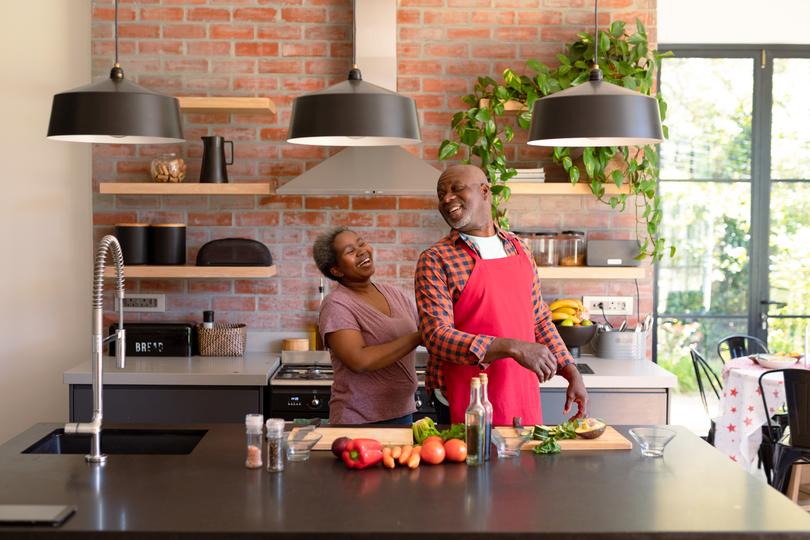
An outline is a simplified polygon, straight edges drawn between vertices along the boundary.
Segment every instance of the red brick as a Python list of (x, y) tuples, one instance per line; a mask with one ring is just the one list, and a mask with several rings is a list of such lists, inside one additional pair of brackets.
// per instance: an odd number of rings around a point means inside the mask
[(321, 23), (326, 21), (326, 10), (322, 8), (282, 8), (282, 19), (289, 22), (316, 23)]
[[(303, 171), (302, 165), (299, 163), (262, 163), (259, 167), (259, 173), (262, 175), (278, 176), (287, 177), (292, 177), (300, 175)], [(282, 185), (287, 182), (282, 182), (278, 185)]]
[(303, 145), (288, 145), (281, 148), (281, 156), (285, 159), (307, 159), (322, 160), (326, 158), (326, 149), (322, 147)]
[(352, 209), (357, 210), (383, 210), (396, 209), (397, 205), (397, 200), (395, 196), (379, 196), (361, 197), (352, 197)]
[(279, 51), (279, 47), (278, 43), (266, 42), (237, 42), (235, 45), (235, 52), (236, 56), (277, 56)]
[(364, 212), (334, 212), (330, 214), (330, 225), (337, 226), (360, 227), (368, 227), (374, 225), (374, 217), (372, 214)]
[(397, 77), (397, 92), (403, 92), (412, 93), (419, 92), (421, 87), (421, 79), (418, 77)]
[(163, 198), (162, 207), (169, 209), (207, 209), (208, 205), (208, 196), (204, 195), (175, 195)]
[(242, 59), (238, 60), (211, 60), (211, 73), (237, 73), (241, 74), (250, 73), (256, 73), (256, 61), (252, 59)]
[(305, 199), (305, 208), (310, 209), (349, 209), (349, 197), (344, 195), (337, 196), (307, 196)]
[(432, 24), (447, 25), (457, 25), (467, 23), (469, 18), (469, 12), (465, 10), (457, 10), (453, 11), (443, 10), (438, 10), (434, 11), (430, 10), (425, 10), (423, 15), (424, 19), (424, 24), (428, 25)]
[(492, 45), (486, 45), (476, 46), (473, 48), (472, 57), (477, 58), (505, 58), (512, 59), (516, 58), (516, 46), (511, 44), (494, 44)]
[(475, 61), (458, 61), (460, 62), (449, 63), (446, 67), (447, 73), (461, 75), (472, 75), (477, 76), (488, 73), (489, 67), (487, 63)]
[(151, 7), (149, 8), (142, 8), (140, 12), (140, 19), (143, 20), (170, 21), (177, 21), (183, 19), (183, 8), (166, 8), (168, 7), (158, 8)]
[(234, 284), (235, 292), (238, 294), (252, 294), (256, 295), (267, 294), (278, 294), (278, 284), (276, 280), (267, 279), (269, 280), (235, 280)]
[[(114, 8), (100, 7), (97, 6), (93, 8), (92, 17), (92, 21), (113, 21), (115, 17), (115, 12)], [(119, 21), (130, 21), (135, 20), (135, 10), (129, 8), (119, 7), (118, 12), (118, 17)]]
[(400, 5), (403, 7), (440, 7), (444, 5), (444, 0), (400, 0)]
[(434, 79), (422, 78), (422, 89), (426, 92), (445, 92), (455, 94), (467, 92), (469, 81), (465, 78), (438, 78)]
[(342, 57), (349, 58), (352, 56), (353, 46), (351, 43), (331, 43), (329, 49), (328, 55), (332, 57)]
[(231, 46), (230, 42), (214, 41), (191, 41), (187, 43), (187, 54), (191, 55), (212, 56), (230, 56), (231, 52)]
[(193, 24), (163, 24), (162, 29), (164, 38), (205, 38), (207, 34), (205, 25)]
[(212, 298), (213, 309), (216, 311), (255, 311), (256, 307), (256, 301), (254, 297), (250, 296), (245, 297), (239, 296), (226, 296), (224, 297), (216, 296)]
[(264, 128), (260, 130), (260, 139), (268, 141), (282, 141), (286, 140), (288, 131), (287, 128)]
[(306, 28), (305, 31), (304, 36), (306, 40), (315, 40), (338, 41), (349, 39), (351, 35), (351, 25), (318, 25)]
[(208, 62), (204, 59), (183, 59), (181, 60), (170, 60), (164, 61), (164, 70), (171, 72), (175, 71), (188, 72), (206, 72), (208, 69)]
[[(565, 16), (565, 23), (571, 25), (586, 25), (592, 28), (593, 26), (593, 14), (590, 10), (581, 12), (575, 11), (566, 11)], [(610, 14), (603, 11), (598, 14), (598, 23), (600, 28), (607, 28), (611, 22), (611, 18)]]
[[(406, 41), (434, 41), (441, 40), (444, 36), (444, 29), (440, 27), (402, 27), (399, 31), (399, 39)], [(449, 36), (450, 30), (448, 30), (448, 38)]]
[(376, 220), (376, 226), (381, 227), (419, 227), (421, 222), (419, 214), (410, 213), (408, 214), (398, 213), (396, 214), (385, 214), (377, 215)]
[(515, 16), (515, 12), (511, 11), (477, 11), (472, 13), (472, 24), (499, 25), (510, 25), (514, 24)]
[(491, 35), (491, 31), (487, 28), (471, 28), (459, 29), (449, 28), (447, 31), (447, 39), (451, 41), (482, 40), (490, 39)]
[(195, 312), (198, 314), (202, 311), (210, 309), (210, 301), (207, 297), (170, 295), (166, 299), (166, 312), (191, 311)]
[(296, 60), (259, 60), (258, 71), (260, 73), (289, 73), (300, 74), (303, 70), (303, 62)]
[[(419, 110), (434, 109), (439, 109), (444, 107), (444, 95), (419, 94), (413, 97)], [(440, 140), (444, 135), (443, 133), (439, 135)], [(425, 140), (425, 134), (423, 129), (423, 140)]]
[(441, 64), (436, 61), (425, 61), (403, 60), (398, 61), (398, 73), (401, 75), (419, 75), (417, 74), (433, 75), (441, 72)]
[(228, 89), (230, 81), (226, 78), (219, 78), (202, 77), (198, 78), (185, 78), (185, 89), (192, 91), (220, 91)]
[(163, 40), (159, 41), (138, 41), (138, 48), (139, 54), (146, 55), (179, 54), (183, 54), (182, 41), (174, 41)]
[(95, 212), (93, 216), (93, 225), (114, 225), (118, 223), (128, 223), (137, 222), (137, 216), (136, 212)]
[(160, 196), (130, 195), (120, 195), (115, 197), (115, 206), (119, 209), (157, 209), (161, 207)]
[(325, 87), (325, 82), (322, 78), (290, 77), (283, 80), (282, 87), (287, 90), (307, 93), (322, 89)]
[(232, 214), (229, 212), (188, 212), (188, 225), (199, 225), (226, 226), (232, 226)]
[(341, 74), (345, 77), (349, 70), (350, 69), (349, 60), (345, 59), (323, 59), (321, 60), (314, 60), (305, 62), (305, 73), (312, 74)]
[(266, 22), (274, 20), (278, 10), (271, 8), (237, 8), (234, 12), (233, 20), (238, 20), (252, 22)]
[(160, 37), (160, 26), (153, 24), (131, 23), (119, 23), (119, 36), (124, 38), (128, 37), (139, 38), (155, 38)]
[(292, 226), (318, 226), (323, 225), (326, 221), (326, 212), (284, 212), (284, 224)]
[(220, 24), (211, 25), (210, 33), (212, 39), (253, 39), (254, 35), (254, 27), (250, 25)]
[(469, 47), (465, 44), (444, 44), (440, 45), (425, 45), (425, 52), (427, 56), (444, 57), (451, 57), (456, 58), (469, 56)]
[(525, 25), (557, 25), (562, 23), (562, 13), (558, 11), (550, 11), (545, 10), (541, 11), (536, 11), (518, 12), (518, 24)]
[(188, 283), (188, 290), (189, 294), (199, 294), (222, 293), (230, 293), (232, 289), (230, 280), (222, 280), (218, 279), (216, 280), (190, 280)]
[(508, 40), (513, 41), (532, 41), (537, 39), (538, 35), (537, 27), (511, 27), (509, 28), (500, 28), (495, 30), (495, 39), (499, 41), (504, 41)]
[(285, 43), (282, 47), (281, 55), (285, 57), (310, 56), (325, 56), (327, 51), (326, 43)]
[(276, 26), (262, 25), (257, 28), (257, 39), (266, 39), (270, 40), (281, 39), (288, 39), (292, 40), (301, 39), (301, 29), (298, 27), (290, 25)]
[(279, 224), (279, 213), (274, 211), (260, 211), (258, 212), (247, 212), (237, 213), (235, 224), (238, 226), (274, 226)]
[(259, 203), (259, 207), (264, 208), (291, 209), (299, 209), (303, 207), (303, 197), (296, 195), (272, 195), (268, 197), (262, 197)]
[(482, 8), (487, 8), (492, 6), (492, 0), (448, 0), (448, 7), (459, 7)]
[(230, 11), (227, 9), (215, 8), (199, 7), (197, 8), (190, 8), (187, 13), (187, 20), (192, 21), (202, 21), (206, 22), (217, 21), (227, 21), (231, 19)]
[(417, 244), (427, 246), (441, 239), (443, 235), (443, 232), (426, 229), (404, 229), (399, 231), (399, 236), (400, 244)]
[(397, 25), (408, 24), (418, 24), (421, 18), (419, 10), (415, 9), (399, 9), (397, 13)]
[(163, 280), (141, 279), (139, 282), (139, 291), (145, 293), (185, 293), (185, 282), (182, 280)]
[(537, 8), (539, 5), (539, 0), (495, 0), (495, 8)]
[(438, 205), (437, 199), (434, 197), (399, 197), (399, 209), (404, 210), (436, 210)]
[(239, 77), (234, 79), (233, 85), (234, 89), (241, 90), (272, 90), (277, 88), (278, 84), (276, 80), (268, 77)]

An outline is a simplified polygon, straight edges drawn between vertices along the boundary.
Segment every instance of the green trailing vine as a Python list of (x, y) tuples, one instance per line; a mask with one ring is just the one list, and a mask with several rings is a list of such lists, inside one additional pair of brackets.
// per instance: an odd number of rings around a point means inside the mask
[[(443, 140), (439, 152), (440, 161), (456, 157), (463, 148), (462, 158), (465, 163), (477, 161), (488, 177), (493, 195), (493, 216), (500, 226), (509, 228), (505, 205), (511, 195), (508, 182), (516, 173), (505, 158), (505, 145), (514, 139), (514, 128), (507, 123), (498, 121), (506, 112), (507, 103), (518, 101), (527, 107), (517, 115), (517, 126), (525, 131), (530, 127), (532, 105), (539, 98), (588, 81), (594, 50), (594, 37), (587, 33), (578, 33), (578, 40), (568, 46), (565, 53), (557, 56), (559, 66), (552, 68), (532, 59), (526, 63), (533, 76), (519, 75), (510, 69), (504, 71), (502, 84), (490, 77), (479, 77), (471, 94), (464, 96), (463, 101), (468, 108), (455, 114), (450, 123), (455, 140)], [(667, 247), (659, 229), (662, 216), (661, 200), (657, 190), (659, 163), (658, 149), (653, 144), (641, 147), (584, 147), (580, 158), (578, 151), (563, 147), (554, 148), (551, 159), (563, 168), (572, 184), (586, 179), (594, 196), (602, 202), (624, 212), (629, 201), (636, 214), (637, 228), (636, 232), (641, 258), (650, 256), (656, 262), (667, 252), (674, 255), (674, 246)], [(624, 22), (613, 22), (608, 31), (599, 31), (598, 62), (606, 81), (651, 96), (661, 59), (671, 54), (650, 50), (645, 26), (636, 19), (636, 33), (629, 33)], [(629, 194), (607, 195), (605, 187), (609, 184), (629, 186)], [(666, 118), (666, 104), (661, 95), (656, 94), (662, 121)], [(667, 127), (663, 125), (664, 137), (668, 135)]]

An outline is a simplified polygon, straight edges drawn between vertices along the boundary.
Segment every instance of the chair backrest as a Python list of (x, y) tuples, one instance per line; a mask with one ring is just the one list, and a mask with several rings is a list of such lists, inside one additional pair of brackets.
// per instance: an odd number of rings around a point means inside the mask
[(758, 353), (763, 353), (767, 354), (769, 351), (766, 344), (760, 339), (753, 336), (742, 334), (728, 335), (719, 341), (717, 347), (717, 354), (724, 363), (731, 359)]
[(714, 394), (715, 397), (719, 402), (722, 389), (722, 383), (720, 378), (714, 371), (703, 356), (693, 347), (689, 350), (701, 399), (707, 415), (711, 416), (708, 405), (706, 394), (706, 387), (708, 386)]
[(762, 383), (764, 377), (773, 373), (781, 372), (784, 376), (785, 403), (788, 410), (788, 425), (790, 429), (790, 445), (799, 448), (810, 448), (810, 370), (792, 368), (788, 369), (769, 370), (761, 374), (759, 378), (759, 387), (767, 417), (769, 428), (771, 424), (771, 412), (768, 408)]

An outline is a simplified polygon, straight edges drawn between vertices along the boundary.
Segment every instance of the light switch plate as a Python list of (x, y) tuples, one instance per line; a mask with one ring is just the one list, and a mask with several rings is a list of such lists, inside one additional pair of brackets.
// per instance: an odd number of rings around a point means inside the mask
[(124, 298), (124, 311), (129, 312), (165, 312), (165, 294), (147, 294), (129, 293)]
[(602, 314), (604, 309), (604, 315), (633, 315), (634, 311), (633, 306), (634, 298), (625, 296), (583, 296), (583, 303), (586, 309), (591, 315), (591, 317)]

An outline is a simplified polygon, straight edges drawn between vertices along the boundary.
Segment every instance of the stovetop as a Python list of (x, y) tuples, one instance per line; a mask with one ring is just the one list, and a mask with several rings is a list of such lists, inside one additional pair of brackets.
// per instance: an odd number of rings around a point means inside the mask
[[(334, 372), (333, 367), (321, 364), (313, 365), (291, 364), (282, 364), (275, 374), (272, 375), (270, 383), (280, 385), (330, 385), (334, 377)], [(425, 368), (420, 366), (415, 369), (421, 387), (424, 383), (425, 373)]]

